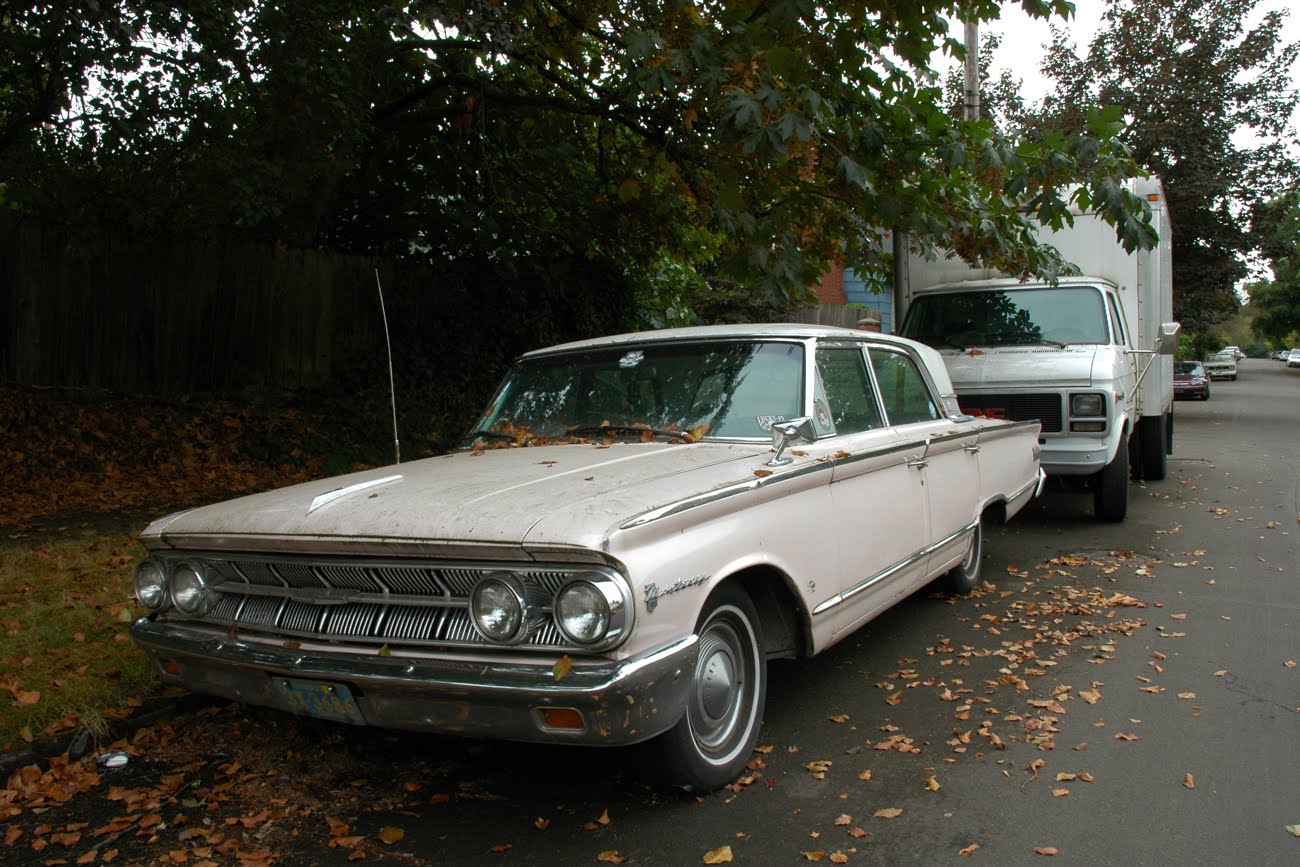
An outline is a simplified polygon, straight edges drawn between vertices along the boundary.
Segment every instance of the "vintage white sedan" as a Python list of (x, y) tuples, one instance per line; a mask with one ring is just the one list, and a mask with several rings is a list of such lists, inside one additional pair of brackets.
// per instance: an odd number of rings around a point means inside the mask
[(539, 350), (521, 356), (461, 448), (447, 455), (290, 487), (162, 517), (141, 534), (149, 556), (135, 570), (136, 594), (148, 611), (131, 629), (165, 681), (199, 692), (349, 723), (530, 741), (605, 745), (645, 742), (669, 782), (694, 789), (710, 789), (734, 780), (750, 757), (762, 721), (768, 659), (814, 656), (939, 576), (949, 591), (966, 592), (979, 582), (984, 524), (1009, 519), (1041, 489), (1037, 424), (963, 416), (939, 355), (923, 345), (885, 335), (821, 326), (753, 325), (678, 329), (608, 337)]

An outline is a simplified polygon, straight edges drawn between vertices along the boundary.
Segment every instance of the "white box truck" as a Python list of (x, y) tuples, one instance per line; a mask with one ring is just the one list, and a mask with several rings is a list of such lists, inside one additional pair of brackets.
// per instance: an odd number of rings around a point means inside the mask
[(1130, 181), (1132, 190), (1149, 202), (1159, 240), (1154, 249), (1128, 254), (1117, 240), (1114, 228), (1094, 213), (1075, 212), (1073, 226), (1057, 231), (1043, 228), (1039, 243), (1054, 245), (1081, 273), (1052, 282), (1009, 278), (991, 270), (973, 268), (953, 255), (933, 262), (915, 254), (909, 256), (902, 335), (927, 343), (942, 353), (964, 413), (1016, 420), (1039, 419), (1042, 425), (1040, 463), (1050, 478), (1068, 486), (1091, 490), (1098, 519), (1121, 522), (1127, 514), (1129, 478), (1164, 479), (1173, 443), (1173, 355), (1177, 347), (1179, 324), (1172, 321), (1171, 229), (1159, 180)]

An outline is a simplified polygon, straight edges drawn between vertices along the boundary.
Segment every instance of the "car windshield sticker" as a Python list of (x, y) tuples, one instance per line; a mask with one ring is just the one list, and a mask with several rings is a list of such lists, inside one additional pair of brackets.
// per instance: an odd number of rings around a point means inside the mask
[(786, 420), (785, 415), (764, 415), (762, 416), (757, 416), (756, 420), (761, 430), (770, 431), (774, 424), (782, 422)]
[(640, 364), (644, 358), (644, 352), (639, 350), (628, 352), (620, 358), (619, 363), (620, 368), (627, 369), (634, 368)]

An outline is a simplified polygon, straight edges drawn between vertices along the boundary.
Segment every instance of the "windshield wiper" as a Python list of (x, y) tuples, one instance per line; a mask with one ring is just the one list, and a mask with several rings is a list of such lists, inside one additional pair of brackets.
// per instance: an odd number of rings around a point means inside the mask
[(472, 432), (466, 435), (465, 439), (470, 442), (481, 439), (488, 439), (506, 441), (514, 441), (518, 438), (518, 434), (484, 429), (480, 429)]
[(675, 439), (687, 439), (688, 431), (674, 430), (644, 426), (617, 424), (591, 425), (566, 429), (567, 434), (580, 436), (585, 434), (602, 433), (630, 433), (639, 435), (648, 432), (654, 435)]

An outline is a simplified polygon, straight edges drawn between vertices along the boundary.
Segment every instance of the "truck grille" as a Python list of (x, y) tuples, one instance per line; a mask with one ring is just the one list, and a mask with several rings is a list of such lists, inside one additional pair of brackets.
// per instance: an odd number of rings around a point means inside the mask
[(573, 651), (579, 648), (566, 639), (550, 617), (550, 599), (562, 583), (581, 569), (518, 567), (343, 559), (330, 560), (273, 559), (220, 555), (187, 555), (185, 561), (199, 567), (219, 592), (215, 603), (201, 617), (191, 617), (170, 609), (162, 617), (204, 622), (249, 634), (269, 637), (368, 645), (406, 645), (492, 647), (473, 628), (468, 611), (470, 593), (482, 575), (505, 569), (519, 576), (533, 599), (544, 600), (545, 619), (515, 648)]
[(1061, 395), (1052, 393), (1042, 394), (958, 394), (958, 402), (962, 410), (971, 415), (995, 417), (1016, 421), (1038, 420), (1041, 424), (1043, 433), (1056, 433), (1062, 430), (1063, 409)]

